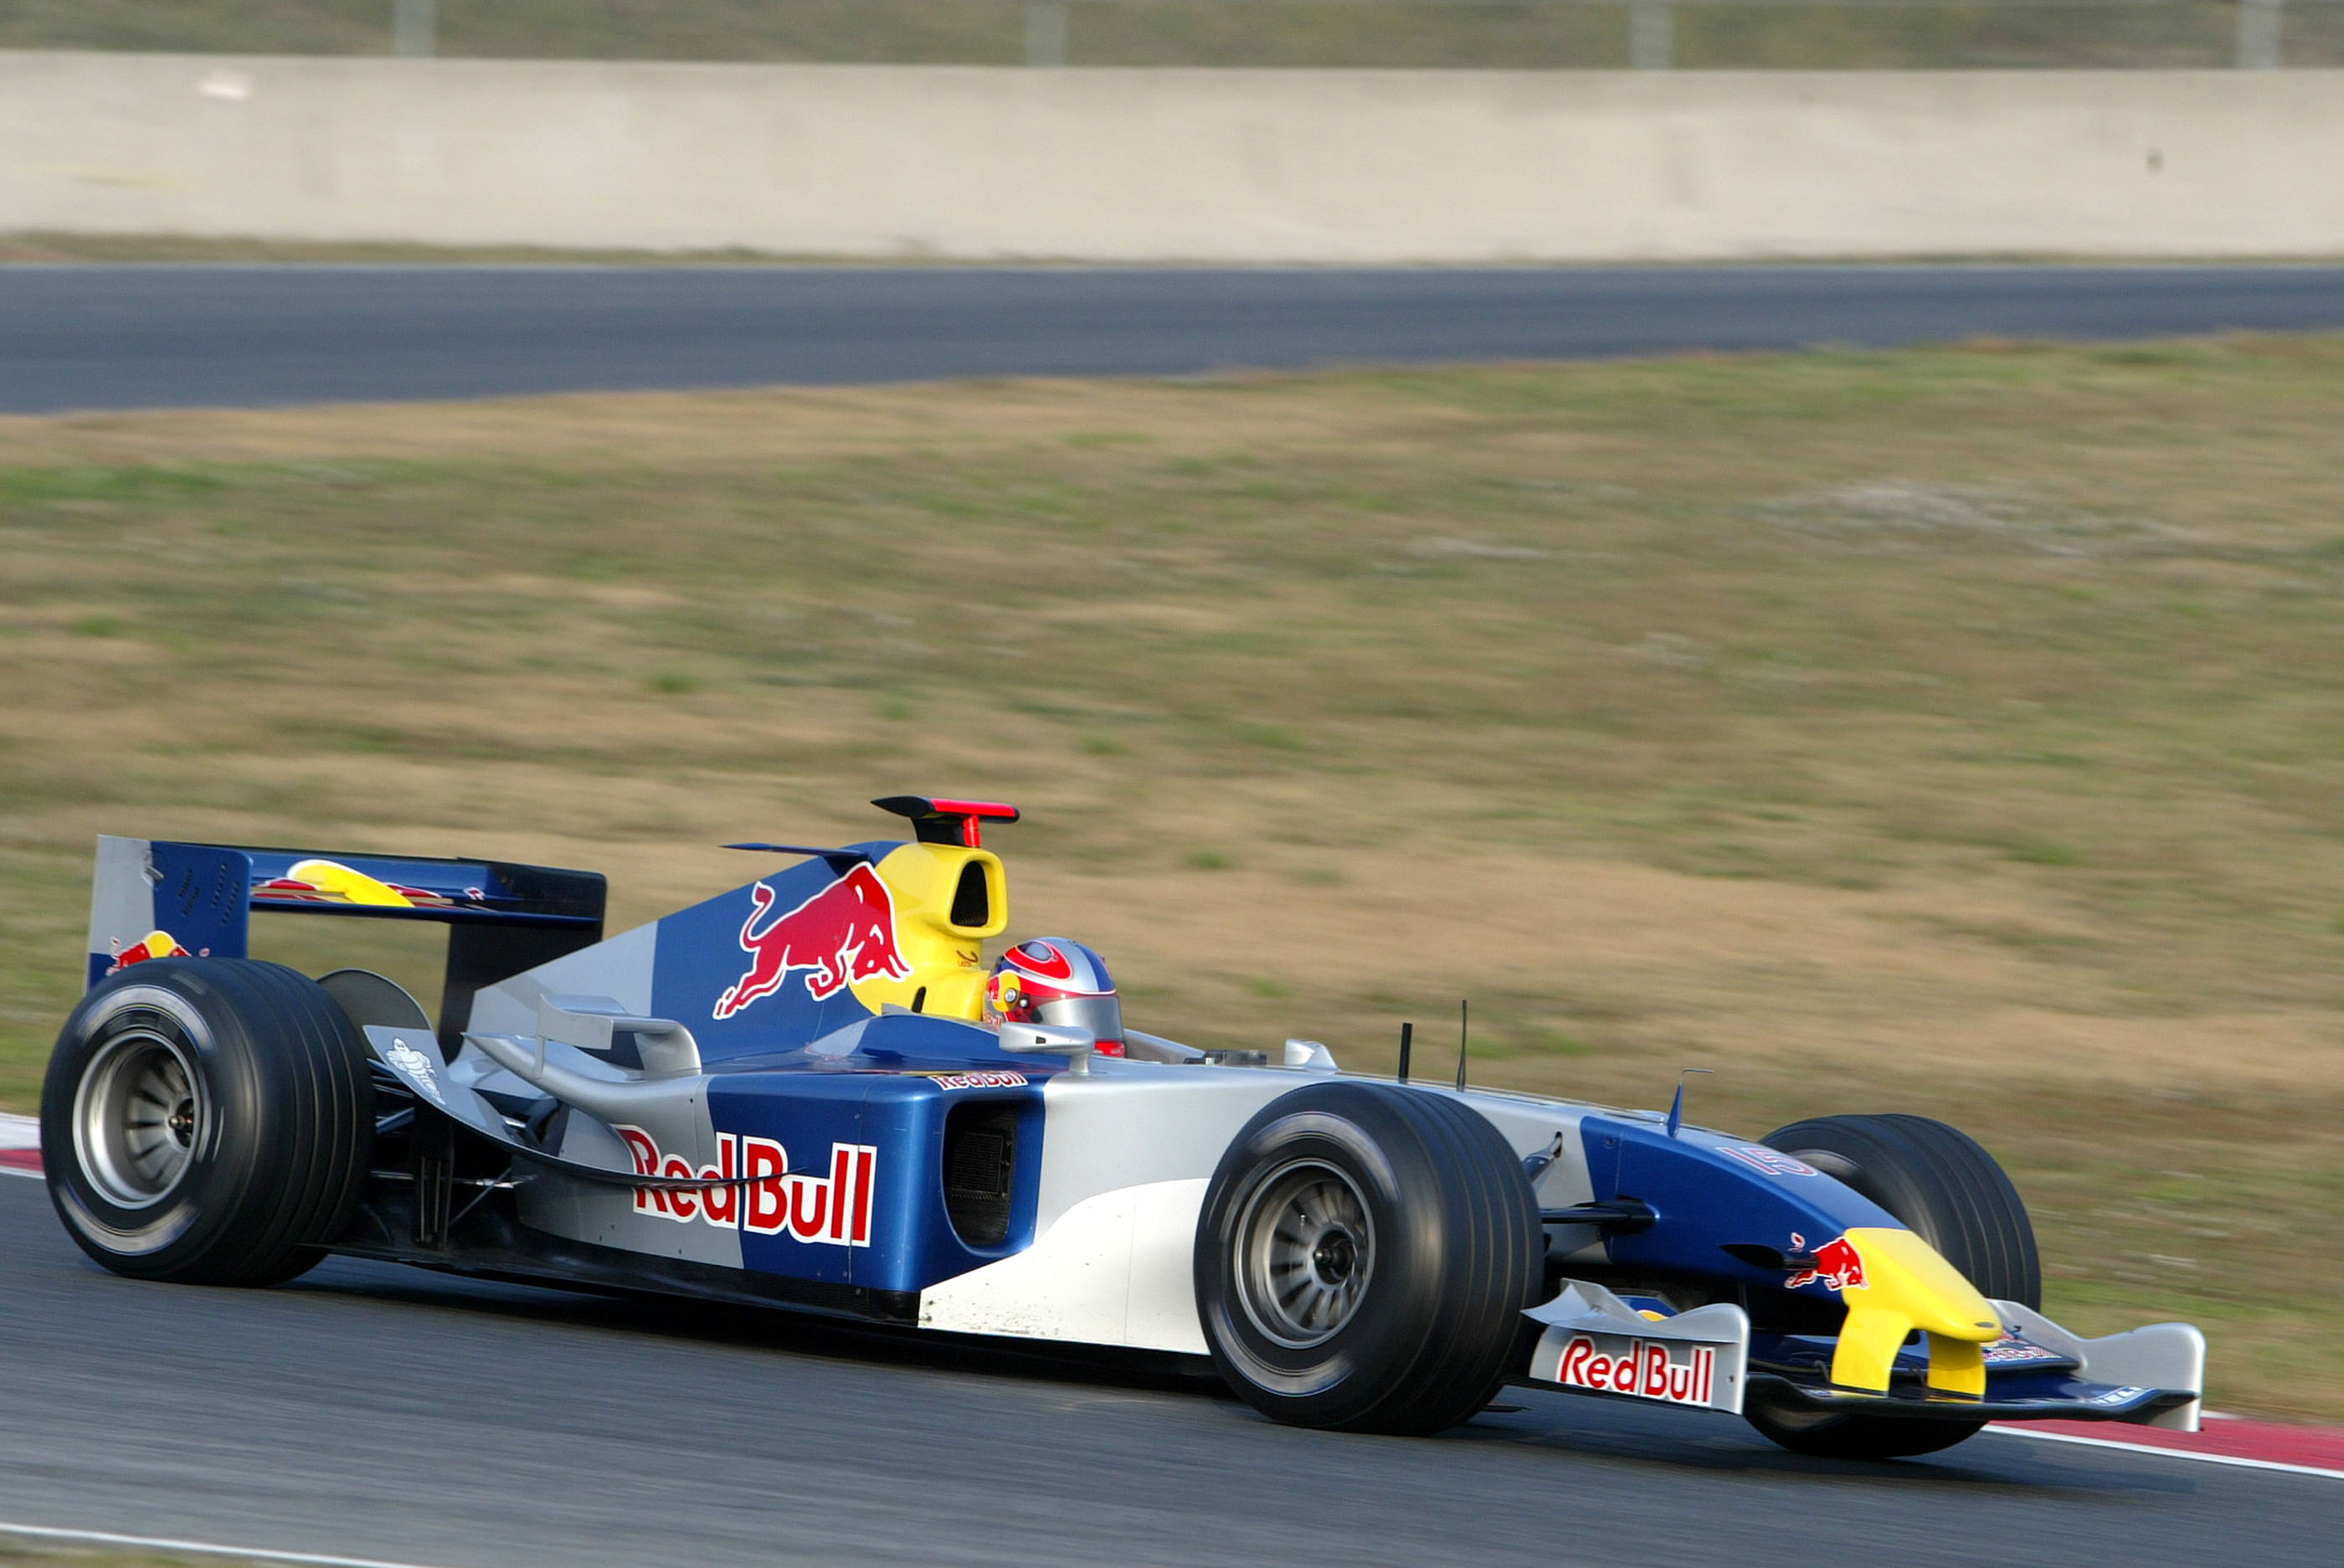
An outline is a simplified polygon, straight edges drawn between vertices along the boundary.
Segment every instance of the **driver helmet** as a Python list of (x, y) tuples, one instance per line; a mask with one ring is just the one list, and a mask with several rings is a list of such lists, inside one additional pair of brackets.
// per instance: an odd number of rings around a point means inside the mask
[(985, 989), (985, 1023), (996, 1028), (1005, 1022), (1044, 1024), (1086, 1029), (1096, 1037), (1098, 1055), (1124, 1055), (1123, 1030), (1119, 1001), (1111, 976), (1099, 954), (1083, 945), (1056, 937), (1032, 938), (1009, 948), (997, 962)]

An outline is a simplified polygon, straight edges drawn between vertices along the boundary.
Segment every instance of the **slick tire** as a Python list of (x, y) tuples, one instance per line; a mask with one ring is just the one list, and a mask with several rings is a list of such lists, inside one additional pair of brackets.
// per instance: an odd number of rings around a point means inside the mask
[(50, 1197), (70, 1236), (97, 1263), (122, 1276), (177, 1282), (254, 1286), (287, 1280), (313, 1265), (350, 1220), (367, 1171), (374, 1110), (365, 1047), (347, 1016), (318, 984), (280, 965), (226, 958), (163, 958), (130, 967), (92, 990), (66, 1023), (45, 1074), (41, 1117), (43, 1158)]
[(1449, 1097), (1392, 1085), (1339, 1082), (1303, 1087), (1272, 1102), (1249, 1121), (1225, 1154), (1204, 1198), (1193, 1262), (1202, 1330), (1216, 1366), (1236, 1393), (1273, 1420), (1302, 1427), (1410, 1435), (1433, 1434), (1480, 1411), (1513, 1367), (1543, 1273), (1543, 1239), (1535, 1200), (1518, 1158), (1486, 1118)]
[[(1793, 1123), (1763, 1141), (1824, 1172), (1874, 1201), (1926, 1241), (1987, 1297), (2040, 1309), (2041, 1272), (2036, 1240), (2023, 1201), (2004, 1170), (1978, 1143), (1945, 1123), (1916, 1116), (1888, 1114), (1824, 1117)], [(1823, 1415), (1753, 1405), (1747, 1417), (1763, 1434), (1793, 1452), (1841, 1459), (1890, 1459), (1938, 1452), (1973, 1436), (1985, 1422)]]

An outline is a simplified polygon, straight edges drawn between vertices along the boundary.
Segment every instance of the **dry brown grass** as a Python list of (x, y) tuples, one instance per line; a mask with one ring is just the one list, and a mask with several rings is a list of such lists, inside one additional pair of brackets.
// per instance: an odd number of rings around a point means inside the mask
[(199, 1556), (138, 1551), (126, 1552), (0, 1533), (0, 1568), (16, 1564), (38, 1564), (49, 1568), (260, 1568), (254, 1561), (207, 1553)]
[(2094, 1328), (2186, 1311), (2214, 1329), (2218, 1399), (2233, 1407), (2344, 1414), (2327, 1349), (2344, 1322), (2344, 1265), (2320, 1239), (2344, 1215), (2344, 803), (2338, 796), (2344, 341), (2268, 339), (2137, 349), (1835, 354), (1509, 370), (576, 398), (467, 405), (0, 420), (0, 1091), (21, 1107), (76, 981), (89, 835), (98, 831), (504, 855), (607, 869), (624, 920), (740, 882), (754, 866), (716, 843), (884, 832), (862, 799), (919, 786), (1006, 795), (1030, 814), (1007, 833), (1016, 930), (1086, 936), (1114, 957), (1142, 1027), (1224, 1043), (1318, 1035), (1353, 1065), (1389, 1067), (1400, 1017), (1434, 1037), (1470, 994), (1480, 1080), (1649, 1104), (1698, 1064), (1697, 1113), (1749, 1133), (1822, 1109), (1918, 1108), (1969, 1127), (2016, 1170), (2044, 1230), (2055, 1308)]

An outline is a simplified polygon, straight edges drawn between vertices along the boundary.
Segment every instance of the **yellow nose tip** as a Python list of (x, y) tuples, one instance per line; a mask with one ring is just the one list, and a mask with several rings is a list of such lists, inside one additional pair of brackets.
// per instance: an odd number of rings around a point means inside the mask
[(1999, 1326), (1984, 1297), (1955, 1269), (1913, 1231), (1859, 1227), (1844, 1235), (1861, 1260), (1863, 1283), (1842, 1291), (1848, 1310), (1833, 1363), (1832, 1381), (1841, 1386), (1885, 1392), (1898, 1350), (1915, 1329), (1925, 1332), (1930, 1353), (1929, 1386), (1935, 1391), (1981, 1397), (1985, 1390), (1982, 1344), (1999, 1336)]

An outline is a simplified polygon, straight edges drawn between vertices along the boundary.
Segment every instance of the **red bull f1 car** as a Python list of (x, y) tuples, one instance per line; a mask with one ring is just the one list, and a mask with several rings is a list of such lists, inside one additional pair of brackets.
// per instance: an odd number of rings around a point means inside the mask
[[(894, 796), (913, 836), (834, 847), (747, 844), (780, 869), (639, 928), (605, 937), (601, 876), (534, 865), (102, 838), (97, 850), (86, 996), (65, 1025), (45, 1083), (41, 1131), (50, 1193), (71, 1237), (105, 1268), (142, 1279), (263, 1286), (337, 1253), (506, 1280), (757, 1303), (923, 1330), (1129, 1348), (1198, 1359), (1270, 1418), (1315, 1428), (1429, 1434), (1471, 1417), (1507, 1382), (1739, 1414), (1800, 1452), (1877, 1460), (1943, 1450), (1993, 1421), (2058, 1417), (2195, 1428), (2202, 1388), (2203, 1337), (2183, 1323), (2086, 1340), (2043, 1317), (2034, 1234), (2013, 1185), (1981, 1147), (1945, 1124), (1910, 1116), (1822, 1116), (1753, 1141), (1651, 1111), (1342, 1073), (1323, 1044), (1206, 1051), (1125, 1027), (1103, 964), (1077, 944), (1029, 940), (989, 973), (981, 953), (1008, 920), (1004, 867), (981, 834), (1016, 812), (986, 803)], [(436, 1017), (390, 980), (358, 968), (311, 976), (247, 956), (250, 920), (264, 913), (442, 923), (449, 947)]]

